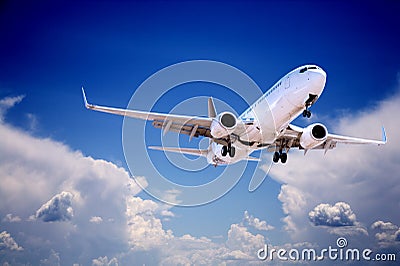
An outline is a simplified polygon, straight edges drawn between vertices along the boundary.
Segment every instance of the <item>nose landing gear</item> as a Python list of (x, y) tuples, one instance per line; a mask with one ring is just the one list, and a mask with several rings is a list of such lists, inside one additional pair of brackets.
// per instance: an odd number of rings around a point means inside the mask
[(308, 106), (306, 106), (306, 108), (303, 112), (302, 114), (304, 118), (305, 117), (310, 118), (311, 117), (311, 113), (308, 109)]
[(305, 117), (310, 118), (311, 116), (311, 112), (307, 109), (317, 100), (318, 96), (317, 95), (309, 94), (309, 98), (306, 100), (305, 104), (305, 108), (306, 108), (303, 112), (302, 114), (304, 118)]

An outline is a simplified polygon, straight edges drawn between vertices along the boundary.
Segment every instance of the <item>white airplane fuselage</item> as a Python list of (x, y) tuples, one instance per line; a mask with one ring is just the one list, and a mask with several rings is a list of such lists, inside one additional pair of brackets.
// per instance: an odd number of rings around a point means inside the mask
[(222, 155), (223, 145), (215, 142), (211, 142), (207, 156), (208, 163), (216, 165), (232, 164), (245, 159), (253, 152), (260, 149), (260, 144), (269, 143), (273, 143), (295, 118), (302, 114), (307, 104), (312, 105), (319, 97), (324, 89), (326, 81), (326, 72), (316, 65), (306, 65), (293, 70), (279, 80), (260, 98), (254, 103), (242, 114), (237, 118), (248, 124), (245, 132), (232, 139), (232, 145), (236, 151), (233, 157)]

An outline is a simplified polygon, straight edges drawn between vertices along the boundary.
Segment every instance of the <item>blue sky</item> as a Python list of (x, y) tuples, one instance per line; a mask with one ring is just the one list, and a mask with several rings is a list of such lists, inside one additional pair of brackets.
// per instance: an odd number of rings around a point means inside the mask
[[(75, 263), (86, 265), (101, 257), (121, 262), (177, 264), (148, 254), (153, 251), (165, 258), (173, 255), (155, 245), (142, 247), (132, 239), (141, 238), (136, 235), (127, 240), (115, 225), (141, 218), (104, 200), (104, 210), (96, 203), (96, 197), (108, 198), (90, 191), (89, 184), (101, 190), (110, 191), (100, 185), (115, 187), (108, 195), (127, 193), (115, 177), (127, 178), (119, 167), (128, 170), (122, 148), (122, 117), (92, 112), (84, 110), (80, 87), (85, 86), (90, 102), (125, 108), (136, 88), (151, 75), (167, 66), (184, 61), (202, 59), (219, 61), (233, 66), (248, 74), (264, 92), (281, 77), (299, 65), (314, 63), (322, 67), (328, 75), (325, 91), (312, 109), (315, 121), (324, 122), (333, 132), (379, 138), (379, 128), (384, 123), (390, 140), (397, 138), (396, 127), (400, 120), (393, 115), (399, 98), (400, 43), (398, 38), (400, 25), (398, 18), (400, 4), (394, 1), (373, 2), (365, 1), (250, 1), (181, 1), (156, 2), (104, 1), (41, 1), (35, 4), (27, 0), (0, 3), (0, 96), (3, 100), (0, 115), (6, 146), (0, 146), (0, 177), (4, 178), (2, 191), (16, 192), (13, 197), (0, 196), (5, 203), (0, 205), (0, 232), (7, 232), (23, 250), (0, 247), (0, 262), (44, 264), (49, 256), (66, 266)], [(196, 263), (192, 253), (197, 249), (205, 251), (203, 237), (209, 239), (216, 250), (224, 250), (232, 256), (243, 253), (240, 258), (250, 262), (256, 251), (246, 246), (237, 246), (235, 241), (256, 243), (260, 239), (277, 246), (286, 244), (307, 243), (320, 246), (330, 243), (340, 234), (353, 237), (349, 241), (368, 243), (371, 247), (399, 251), (399, 244), (394, 240), (399, 224), (399, 183), (396, 174), (399, 155), (396, 148), (354, 148), (340, 147), (325, 157), (318, 153), (304, 157), (297, 150), (290, 153), (287, 167), (278, 166), (272, 169), (271, 175), (256, 192), (249, 193), (247, 189), (251, 177), (245, 174), (234, 188), (222, 198), (204, 206), (187, 208), (166, 206), (143, 192), (134, 191), (126, 196), (149, 201), (129, 202), (146, 209), (155, 225), (160, 223), (163, 227), (155, 227), (163, 240), (176, 248), (176, 255), (191, 259), (190, 263)], [(244, 103), (222, 89), (209, 84), (187, 84), (173, 90), (158, 102), (154, 110), (168, 112), (184, 99), (197, 96), (212, 96), (229, 103), (239, 114), (247, 108)], [(358, 217), (351, 227), (338, 232), (339, 227), (311, 225), (308, 213), (322, 203), (332, 205), (344, 201)], [(50, 223), (50, 233), (45, 233), (46, 219), (36, 212), (57, 196), (74, 209), (74, 216), (56, 216), (57, 221)], [(15, 156), (14, 169), (27, 169), (27, 173), (43, 173), (32, 180), (36, 182), (28, 192), (31, 204), (15, 199), (24, 190), (14, 189), (17, 183), (29, 185), (28, 180), (6, 167)], [(104, 165), (103, 172), (99, 169), (87, 170), (93, 178), (86, 180), (63, 164), (63, 159), (83, 161), (82, 169)], [(389, 169), (394, 173), (379, 185), (372, 184), (375, 190), (364, 190), (370, 175), (380, 176)], [(79, 243), (87, 249), (64, 248), (55, 234), (60, 233), (70, 236), (70, 244)], [(40, 154), (31, 156), (10, 152), (19, 148), (14, 143), (27, 145), (28, 152), (37, 147)], [(159, 165), (177, 179), (192, 178), (166, 164)], [(366, 163), (374, 162), (372, 155), (377, 154), (386, 162), (367, 172)], [(347, 153), (361, 158), (351, 167), (339, 158)], [(60, 166), (59, 172), (46, 164), (36, 163), (46, 156)], [(275, 228), (269, 231), (253, 225), (256, 218)], [(389, 195), (378, 199), (368, 211), (366, 199), (383, 194)], [(100, 223), (92, 222), (93, 226), (86, 230), (85, 218), (102, 217)], [(102, 236), (103, 244), (95, 237), (100, 231), (98, 226), (116, 236)], [(185, 235), (193, 236), (193, 249), (184, 249)], [(376, 221), (390, 222), (396, 230), (372, 225)], [(334, 193), (329, 192), (328, 185), (334, 186), (336, 181), (345, 187)], [(193, 109), (191, 115), (206, 114), (206, 102), (203, 110)], [(299, 117), (294, 123), (304, 126), (311, 122)], [(146, 178), (146, 169), (134, 169), (132, 175), (138, 175), (135, 170)], [(79, 238), (79, 229), (93, 234)], [(381, 229), (381, 240), (371, 231)], [(59, 160), (46, 151), (46, 147), (58, 155)], [(163, 162), (161, 155), (153, 153), (154, 159)], [(61, 191), (68, 191), (74, 195), (72, 199)], [(219, 255), (214, 264), (225, 260)], [(20, 221), (10, 222), (12, 217), (19, 217)], [(106, 249), (111, 243), (116, 244), (114, 249)], [(364, 230), (360, 235), (346, 234)], [(159, 134), (157, 128), (148, 134)], [(222, 170), (210, 168), (207, 173)], [(82, 159), (74, 152), (82, 151)], [(59, 176), (53, 181), (50, 173)], [(106, 173), (116, 173), (104, 179)], [(347, 172), (333, 170), (347, 168)], [(89, 210), (99, 210), (97, 215)], [(15, 177), (11, 185), (9, 177)], [(168, 237), (168, 229), (174, 234)], [(87, 180), (98, 180), (93, 184)]]

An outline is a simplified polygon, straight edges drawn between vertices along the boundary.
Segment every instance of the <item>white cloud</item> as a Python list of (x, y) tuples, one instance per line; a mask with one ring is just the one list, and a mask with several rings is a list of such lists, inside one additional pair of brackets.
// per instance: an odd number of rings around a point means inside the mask
[(21, 246), (20, 247), (7, 231), (2, 231), (0, 234), (0, 251), (4, 249), (8, 249), (12, 251), (20, 251), (24, 250)]
[(37, 219), (41, 219), (45, 222), (64, 221), (68, 221), (72, 219), (73, 215), (72, 201), (73, 195), (69, 192), (63, 191), (55, 196), (47, 202), (40, 207), (36, 212), (35, 216)]
[[(278, 195), (278, 199), (283, 201), (283, 210), (285, 214), (287, 214), (297, 212), (303, 210), (306, 205), (306, 197), (303, 192), (295, 187), (287, 185), (282, 185), (281, 188), (280, 194)], [(282, 200), (285, 199), (285, 201)]]
[(356, 216), (351, 209), (350, 205), (344, 202), (338, 202), (334, 205), (326, 204), (320, 204), (316, 206), (313, 210), (309, 212), (309, 218), (312, 223), (317, 226), (351, 226), (355, 224), (356, 220)]
[(103, 221), (102, 217), (98, 216), (92, 216), (89, 221), (89, 222), (93, 223), (98, 224), (102, 222), (103, 222)]
[(395, 241), (400, 241), (400, 227), (395, 233)]
[(226, 244), (229, 249), (233, 251), (238, 250), (250, 256), (254, 257), (255, 251), (264, 246), (265, 240), (264, 236), (260, 234), (255, 235), (249, 232), (247, 228), (238, 224), (232, 224), (228, 232), (228, 238)]
[(8, 97), (1, 99), (0, 100), (0, 122), (2, 122), (7, 111), (15, 105), (22, 101), (22, 99), (26, 96), (21, 95), (21, 96), (12, 97)]
[(330, 234), (334, 234), (338, 236), (350, 236), (354, 237), (362, 235), (368, 236), (369, 234), (367, 228), (366, 228), (360, 223), (356, 222), (355, 225), (351, 226), (330, 227), (326, 228)]
[(107, 256), (103, 256), (105, 257), (98, 257), (97, 259), (93, 259), (92, 262), (92, 266), (118, 266), (118, 259), (116, 258), (112, 258), (110, 261)]
[(254, 228), (258, 230), (261, 230), (266, 231), (274, 229), (274, 227), (270, 225), (268, 225), (266, 221), (263, 221), (258, 218), (254, 217), (248, 213), (247, 209), (244, 213), (243, 221), (244, 225), (253, 227)]
[(4, 217), (2, 221), (5, 222), (13, 223), (16, 222), (21, 222), (21, 218), (18, 216), (14, 216), (10, 213), (8, 214)]
[(40, 263), (41, 266), (60, 266), (60, 258), (59, 253), (56, 252), (52, 249), (51, 249), (49, 257), (46, 259), (41, 260)]
[(381, 247), (395, 246), (394, 245), (400, 246), (400, 227), (390, 222), (384, 222), (380, 220), (378, 220), (371, 225), (371, 229), (375, 231), (375, 237)]
[(126, 199), (126, 213), (128, 225), (128, 229), (129, 243), (133, 250), (147, 250), (161, 245), (173, 238), (172, 231), (169, 230), (165, 231), (162, 227), (161, 220), (155, 216), (156, 211), (158, 207), (158, 204), (151, 200), (144, 200), (138, 197), (130, 197)]
[[(361, 224), (371, 224), (383, 217), (393, 221), (400, 220), (398, 197), (400, 193), (400, 184), (397, 179), (400, 168), (398, 161), (400, 154), (400, 135), (396, 133), (400, 127), (400, 120), (395, 118), (393, 114), (400, 113), (400, 93), (393, 95), (388, 99), (369, 107), (364, 111), (346, 112), (346, 116), (326, 123), (336, 125), (327, 129), (333, 133), (379, 139), (381, 125), (385, 126), (388, 142), (385, 146), (378, 147), (373, 145), (341, 145), (324, 155), (323, 151), (309, 151), (305, 157), (302, 151), (290, 150), (288, 161), (285, 165), (277, 164), (271, 168), (270, 176), (283, 184), (278, 198), (283, 203), (283, 212), (288, 215), (282, 220), (285, 224), (284, 229), (288, 231), (293, 241), (305, 241), (322, 245), (331, 244), (329, 234), (334, 233), (350, 234), (351, 229), (358, 237), (353, 240), (365, 244), (373, 245), (375, 241), (373, 237), (365, 238), (368, 234), (368, 230)], [(324, 228), (312, 226), (307, 218), (310, 211), (321, 202), (342, 202), (346, 202), (357, 215), (357, 221), (350, 228), (335, 228), (328, 226)], [(354, 219), (341, 221), (339, 217), (338, 224), (351, 224)], [(325, 221), (327, 225), (334, 225), (335, 221), (329, 219)], [(315, 217), (314, 222), (323, 222)]]
[(225, 254), (222, 255), (222, 259), (229, 261), (234, 260), (239, 260), (243, 261), (254, 260), (254, 256), (250, 256), (247, 254), (239, 250), (233, 250), (235, 251), (230, 251)]
[[(80, 152), (72, 150), (67, 146), (54, 140), (34, 137), (27, 132), (17, 129), (6, 123), (0, 121), (0, 216), (5, 217), (2, 225), (7, 231), (2, 232), (3, 246), (7, 244), (10, 248), (1, 252), (8, 261), (18, 261), (23, 264), (31, 263), (38, 264), (48, 258), (51, 249), (58, 251), (63, 264), (72, 264), (78, 262), (74, 259), (79, 258), (78, 264), (89, 265), (93, 258), (103, 254), (120, 254), (129, 248), (127, 233), (126, 198), (131, 197), (140, 192), (141, 188), (132, 180), (126, 170), (109, 162), (85, 156)], [(90, 221), (93, 216), (98, 216), (111, 222), (99, 224), (95, 228)], [(18, 213), (19, 217), (28, 217), (33, 213), (32, 217), (37, 218), (17, 223), (9, 223), (18, 220), (17, 216), (7, 214)], [(13, 234), (18, 233), (20, 245), (14, 245), (8, 232)], [(13, 252), (7, 252), (11, 247), (27, 254), (17, 257)], [(46, 221), (69, 220), (69, 223), (42, 223), (40, 219)], [(11, 106), (23, 98), (7, 100), (5, 106)], [(145, 177), (138, 177), (143, 181)], [(2, 108), (3, 115), (6, 109)]]
[(289, 215), (282, 219), (285, 224), (284, 229), (291, 233), (298, 232), (303, 229), (300, 229), (293, 220), (293, 215), (300, 215), (304, 210), (306, 205), (306, 201), (307, 197), (306, 197), (305, 193), (293, 186), (287, 185), (282, 185), (278, 198), (282, 202), (283, 213)]
[(371, 226), (372, 229), (390, 230), (397, 230), (399, 227), (396, 225), (390, 222), (376, 221)]

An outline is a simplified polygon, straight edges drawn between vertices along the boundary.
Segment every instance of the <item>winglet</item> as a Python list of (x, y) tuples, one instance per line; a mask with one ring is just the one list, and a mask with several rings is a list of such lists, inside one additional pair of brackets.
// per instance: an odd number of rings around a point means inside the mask
[(84, 102), (86, 108), (89, 109), (93, 107), (93, 105), (89, 104), (87, 101), (86, 95), (84, 89), (83, 85), (82, 87), (82, 91)]
[(385, 145), (387, 141), (387, 139), (386, 132), (384, 127), (382, 125), (382, 141)]

